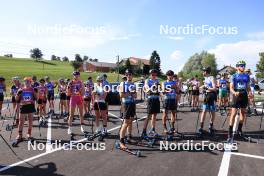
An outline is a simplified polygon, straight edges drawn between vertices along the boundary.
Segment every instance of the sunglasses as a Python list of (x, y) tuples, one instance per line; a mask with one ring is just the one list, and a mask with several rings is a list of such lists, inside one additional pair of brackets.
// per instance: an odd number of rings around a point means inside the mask
[(238, 67), (242, 67), (245, 68), (245, 64), (239, 64)]
[(126, 74), (126, 76), (132, 76), (132, 74)]
[(157, 74), (150, 74), (153, 76), (157, 76)]

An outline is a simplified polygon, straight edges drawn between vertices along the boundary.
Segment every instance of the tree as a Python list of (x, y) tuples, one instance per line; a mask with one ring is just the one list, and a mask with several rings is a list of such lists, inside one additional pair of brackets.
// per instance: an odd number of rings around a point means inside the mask
[(260, 59), (256, 65), (256, 67), (258, 72), (256, 76), (259, 78), (263, 78), (264, 76), (264, 52), (260, 52), (262, 53), (259, 53)]
[(5, 54), (4, 57), (14, 58), (13, 57), (13, 55), (11, 54)]
[(82, 58), (81, 58), (80, 54), (75, 54), (75, 61), (79, 62), (83, 62)]
[(91, 58), (88, 59), (90, 60), (88, 61), (93, 62), (93, 59)]
[(93, 62), (98, 62), (98, 59), (94, 58), (96, 59), (93, 59)]
[(87, 56), (83, 56), (83, 61), (88, 61), (89, 57)]
[(131, 69), (132, 68), (130, 62), (128, 58), (125, 63), (125, 69)]
[(203, 67), (211, 67), (211, 71), (212, 75), (216, 76), (217, 74), (217, 66), (216, 59), (214, 54), (206, 53), (208, 52), (203, 52), (201, 53), (202, 57), (202, 62), (201, 62)]
[(35, 49), (31, 49), (30, 52), (30, 57), (36, 60), (40, 60), (41, 59), (43, 55), (41, 50), (38, 48), (33, 48)]
[(156, 50), (154, 50), (151, 55), (150, 60), (150, 69), (156, 69), (158, 71), (158, 75), (162, 74), (161, 73), (160, 64), (161, 64), (160, 57)]
[(51, 58), (51, 60), (56, 60), (58, 58), (54, 55), (52, 55)]
[(63, 62), (69, 62), (69, 61), (68, 57), (64, 56), (62, 59)]
[(75, 61), (71, 61), (71, 66), (72, 66), (74, 70), (79, 70), (82, 64), (82, 62)]

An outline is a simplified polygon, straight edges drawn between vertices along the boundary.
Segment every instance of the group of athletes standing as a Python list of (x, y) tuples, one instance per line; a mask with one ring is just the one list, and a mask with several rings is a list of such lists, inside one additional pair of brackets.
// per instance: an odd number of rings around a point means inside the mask
[[(17, 140), (22, 140), (23, 126), (27, 115), (29, 125), (27, 134), (28, 138), (31, 138), (32, 125), (34, 113), (38, 113), (40, 124), (47, 124), (46, 115), (46, 103), (49, 102), (49, 110), (48, 114), (54, 114), (54, 88), (58, 88), (60, 102), (59, 107), (60, 114), (68, 120), (68, 128), (67, 133), (72, 135), (72, 123), (76, 108), (78, 109), (80, 121), (81, 131), (85, 134), (84, 123), (84, 116), (93, 110), (96, 118), (95, 119), (96, 132), (101, 132), (107, 134), (108, 100), (109, 98), (107, 89), (104, 88), (110, 85), (107, 80), (107, 75), (98, 75), (95, 84), (90, 76), (84, 83), (80, 78), (80, 72), (74, 70), (72, 80), (59, 79), (58, 83), (49, 81), (49, 77), (45, 77), (37, 82), (36, 76), (24, 78), (24, 84), (21, 84), (18, 77), (13, 77), (13, 85), (10, 92), (16, 117), (16, 124), (18, 127), (18, 133)], [(204, 79), (203, 84), (197, 77), (187, 81), (191, 105), (191, 111), (195, 111), (199, 106), (199, 97), (201, 90), (204, 94), (204, 98), (200, 120), (200, 127), (198, 131), (199, 136), (203, 136), (204, 132), (204, 123), (207, 112), (211, 114), (210, 118), (209, 133), (214, 135), (214, 125), (217, 97), (218, 99), (219, 107), (231, 106), (231, 112), (228, 136), (228, 141), (232, 143), (233, 135), (232, 131), (237, 110), (241, 111), (237, 134), (243, 136), (242, 127), (245, 119), (246, 111), (248, 104), (248, 97), (253, 103), (254, 90), (255, 78), (250, 77), (249, 73), (245, 72), (246, 63), (242, 60), (237, 62), (236, 66), (237, 72), (228, 78), (226, 74), (222, 74), (220, 79), (216, 80), (211, 74), (211, 67), (203, 68), (203, 73)], [(158, 81), (158, 71), (154, 69), (149, 72), (149, 78), (145, 80), (143, 88), (146, 94), (147, 108), (147, 118), (145, 119), (141, 136), (143, 138), (149, 134), (156, 134), (156, 118), (161, 109), (160, 104), (163, 104), (162, 124), (164, 133), (175, 133), (175, 126), (177, 107), (179, 105), (182, 93), (183, 80), (177, 77), (172, 70), (166, 72), (167, 79), (163, 82)], [(132, 138), (132, 122), (136, 115), (136, 109), (137, 87), (135, 82), (133, 82), (133, 72), (129, 69), (125, 71), (125, 76), (119, 86), (119, 90), (123, 120), (119, 135), (120, 137), (120, 148), (125, 149), (127, 140), (129, 142)], [(0, 79), (0, 111), (1, 113), (4, 96), (4, 92), (6, 92), (5, 80), (2, 76)], [(147, 133), (148, 121), (151, 120), (151, 130)], [(170, 114), (169, 129), (166, 124), (167, 116)], [(232, 95), (232, 101), (229, 103), (229, 94)], [(35, 108), (35, 103), (37, 106), (37, 111)], [(102, 125), (100, 127), (100, 121), (102, 121)], [(162, 87), (161, 92), (159, 87)]]

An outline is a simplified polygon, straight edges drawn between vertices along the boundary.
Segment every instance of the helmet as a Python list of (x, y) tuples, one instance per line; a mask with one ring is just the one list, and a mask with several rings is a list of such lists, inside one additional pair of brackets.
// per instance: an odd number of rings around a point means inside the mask
[(156, 69), (152, 69), (148, 72), (151, 74), (156, 73), (157, 75), (158, 71)]
[(168, 70), (166, 73), (167, 76), (173, 76), (174, 74), (175, 73), (171, 70)]
[(45, 76), (44, 78), (45, 80), (49, 80), (49, 76)]
[(241, 60), (237, 62), (236, 65), (236, 66), (241, 65), (246, 65), (246, 62), (243, 60)]
[(96, 81), (103, 81), (103, 77), (100, 75), (99, 74), (96, 78)]
[(92, 78), (93, 77), (88, 77), (88, 80), (91, 80)]
[(203, 67), (203, 69), (202, 70), (208, 73), (211, 73), (211, 67)]
[(132, 70), (130, 69), (126, 69), (125, 74), (132, 74)]
[(32, 77), (32, 80), (36, 81), (37, 79), (37, 78), (34, 74)]
[(24, 81), (30, 81), (31, 83), (32, 79), (31, 77), (26, 77), (25, 76)]
[(80, 75), (80, 72), (79, 71), (75, 71), (71, 74), (74, 76)]
[(13, 77), (12, 78), (13, 81), (18, 80), (19, 80), (19, 77), (17, 76)]
[(42, 77), (39, 81), (40, 83), (44, 83), (45, 81)]
[(0, 81), (5, 81), (5, 78), (1, 76), (0, 77)]
[(107, 74), (103, 74), (103, 77), (106, 78), (107, 78)]
[(62, 78), (61, 77), (58, 81), (61, 83), (66, 81)]

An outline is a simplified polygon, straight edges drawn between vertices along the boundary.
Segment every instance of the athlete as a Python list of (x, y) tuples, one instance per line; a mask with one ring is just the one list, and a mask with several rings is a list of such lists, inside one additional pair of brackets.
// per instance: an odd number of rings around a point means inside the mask
[(16, 116), (15, 119), (16, 117), (16, 121), (15, 125), (18, 126), (19, 120), (19, 102), (16, 101), (15, 97), (17, 93), (17, 92), (21, 87), (22, 89), (22, 84), (20, 83), (19, 78), (20, 77), (16, 76), (12, 78), (13, 84), (10, 89), (10, 94), (12, 98), (12, 102), (14, 111)]
[(198, 79), (198, 75), (196, 75), (192, 80), (191, 82), (190, 80), (190, 85), (192, 88), (192, 107), (191, 111), (194, 112), (198, 109), (199, 97), (199, 93), (200, 81)]
[[(66, 114), (65, 120), (66, 118), (67, 120), (67, 116), (69, 116), (69, 112), (70, 102), (70, 98), (71, 96), (67, 94), (66, 95), (66, 111), (67, 109)], [(65, 84), (68, 85), (70, 81), (70, 79), (65, 79)], [(74, 118), (73, 119), (74, 121)]]
[(46, 107), (48, 91), (47, 87), (45, 85), (45, 81), (44, 79), (40, 79), (39, 81), (40, 85), (37, 87), (38, 91), (38, 99), (37, 99), (39, 114), (38, 113), (39, 117), (39, 124), (42, 125), (42, 124), (46, 125), (47, 123), (47, 119), (45, 118), (46, 114)]
[(64, 80), (65, 79), (60, 78), (62, 79), (59, 79), (58, 92), (59, 92), (60, 104), (59, 102), (60, 110), (60, 115), (61, 117), (66, 116), (66, 115), (68, 111), (66, 101), (67, 97), (66, 93), (67, 89), (67, 86)]
[(210, 117), (209, 132), (212, 135), (214, 135), (214, 130), (215, 132), (213, 125), (215, 117), (215, 113), (216, 109), (215, 102), (217, 98), (216, 97), (216, 82), (214, 77), (210, 75), (211, 73), (211, 68), (209, 67), (205, 67), (207, 68), (203, 68), (204, 84), (204, 85), (199, 88), (206, 90), (205, 91), (205, 95), (204, 99), (203, 108), (201, 115), (200, 122), (200, 127), (198, 133), (198, 134), (201, 138), (204, 134), (204, 130), (203, 130), (206, 114), (209, 110)]
[[(183, 90), (183, 82), (182, 77), (179, 77), (178, 81), (178, 85), (177, 85), (179, 89), (179, 95), (178, 93), (177, 98), (178, 106), (180, 106), (180, 102), (182, 93), (184, 93)], [(184, 103), (183, 101), (182, 103)]]
[[(164, 133), (174, 133), (175, 129), (174, 127), (175, 121), (176, 112), (177, 108), (177, 101), (176, 97), (178, 89), (176, 81), (173, 81), (173, 77), (174, 73), (172, 70), (168, 70), (166, 74), (167, 76), (167, 80), (164, 82), (163, 83), (164, 92), (163, 93), (164, 99), (164, 103), (163, 107), (165, 110), (163, 113), (162, 120), (164, 131)], [(167, 116), (169, 112), (170, 111), (171, 111), (170, 130), (168, 131), (166, 124)]]
[[(249, 69), (247, 69), (246, 72), (249, 76), (250, 78), (250, 87), (251, 93), (252, 95), (249, 99), (250, 104), (253, 106), (254, 110), (252, 113), (252, 115), (256, 115), (257, 114), (256, 111), (256, 107), (254, 99), (255, 89), (255, 85), (257, 82), (256, 76), (252, 74), (251, 70)], [(248, 107), (250, 113), (250, 108), (248, 105)]]
[(136, 96), (136, 87), (133, 81), (133, 77), (132, 72), (129, 68), (125, 72), (126, 78), (127, 76), (127, 81), (123, 82), (120, 83), (120, 91), (119, 89), (121, 100), (122, 98), (122, 105), (124, 121), (123, 122), (120, 131), (120, 148), (123, 149), (127, 149), (126, 145), (125, 144), (125, 136), (127, 131), (128, 133), (127, 138), (128, 142), (130, 142), (132, 138), (132, 122), (136, 113), (136, 106), (135, 102)]
[(36, 112), (34, 104), (34, 100), (37, 100), (38, 98), (37, 92), (38, 92), (37, 88), (32, 88), (31, 83), (32, 80), (31, 77), (25, 77), (24, 80), (24, 87), (18, 90), (16, 97), (16, 100), (20, 102), (19, 124), (18, 127), (18, 136), (16, 137), (16, 141), (18, 142), (22, 141), (23, 132), (23, 128), (26, 116), (27, 116), (28, 120), (28, 130), (27, 135), (28, 139), (31, 139), (32, 138), (31, 134), (32, 130), (33, 118), (33, 113), (35, 113)]
[[(108, 134), (107, 133), (107, 104), (105, 100), (107, 95), (107, 92), (104, 90), (103, 85), (103, 76), (97, 76), (96, 80), (97, 82), (94, 86), (94, 90), (92, 93), (93, 108), (95, 112), (96, 117), (95, 121), (96, 129), (96, 133), (100, 133), (100, 132), (104, 135)], [(99, 122), (100, 120), (101, 118), (103, 123), (102, 127), (101, 128)]]
[(4, 77), (0, 76), (0, 116), (1, 118), (2, 107), (4, 99), (4, 92), (6, 92), (6, 88), (5, 79)]
[(76, 107), (77, 106), (79, 111), (81, 130), (82, 133), (85, 133), (84, 127), (83, 108), (83, 102), (84, 86), (83, 82), (80, 79), (80, 72), (76, 71), (74, 71), (72, 75), (73, 75), (73, 80), (70, 81), (67, 87), (67, 95), (70, 96), (70, 107), (69, 111), (68, 128), (68, 134), (70, 135), (72, 134), (71, 125), (72, 127), (72, 122), (74, 115)]
[(48, 92), (48, 96), (47, 96), (49, 104), (49, 113), (54, 114), (54, 88), (58, 87), (57, 86), (57, 84), (50, 81), (50, 78), (47, 76), (44, 77), (46, 83), (45, 84), (46, 88), (47, 86)]
[(37, 88), (39, 85), (38, 81), (37, 83), (37, 78), (34, 74), (32, 77), (32, 84), (31, 84), (33, 88)]
[(87, 81), (85, 82), (85, 86), (84, 101), (84, 106), (85, 116), (87, 116), (90, 112), (90, 105), (92, 97), (92, 93), (94, 85), (93, 84), (92, 77), (89, 77)]
[(217, 86), (219, 87), (219, 92), (218, 97), (219, 95), (219, 100), (218, 105), (219, 103), (220, 113), (222, 114), (224, 109), (227, 105), (228, 101), (227, 92), (228, 84), (228, 80), (226, 78), (226, 74), (224, 73), (222, 73), (220, 78), (217, 82)]
[(240, 118), (237, 131), (238, 136), (242, 138), (244, 137), (242, 130), (243, 124), (246, 117), (246, 109), (248, 105), (248, 95), (251, 99), (252, 93), (250, 89), (250, 79), (249, 75), (245, 72), (246, 62), (242, 60), (239, 60), (236, 65), (237, 71), (233, 76), (232, 74), (230, 85), (230, 91), (233, 96), (233, 99), (231, 104), (232, 110), (231, 108), (231, 113), (229, 127), (228, 139), (227, 142), (232, 143), (233, 141), (233, 128), (238, 108), (240, 111)]
[[(107, 75), (105, 74), (103, 74), (103, 80), (102, 85), (105, 91), (106, 90), (108, 93), (110, 86), (109, 88), (110, 85), (108, 81), (107, 80)], [(106, 115), (107, 113), (107, 120), (108, 118), (108, 107), (109, 109), (108, 105), (109, 101), (110, 101), (110, 99), (109, 95), (111, 94), (107, 94), (106, 97), (105, 101), (107, 106)]]
[(159, 97), (160, 99), (160, 94), (158, 90), (158, 86), (160, 86), (159, 81), (157, 78), (158, 71), (154, 69), (153, 69), (149, 71), (150, 77), (150, 78), (145, 81), (144, 88), (145, 90), (149, 90), (145, 93), (147, 93), (147, 108), (148, 118), (146, 118), (144, 123), (143, 130), (141, 136), (143, 139), (145, 135), (146, 136), (147, 136), (147, 132), (146, 134), (149, 119), (151, 119), (151, 129), (149, 132), (149, 134), (154, 135), (156, 134), (156, 129), (155, 131), (156, 123), (156, 119), (157, 113), (160, 113), (160, 102)]

